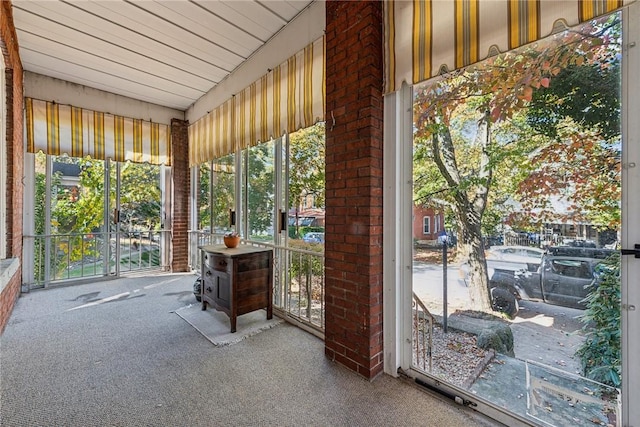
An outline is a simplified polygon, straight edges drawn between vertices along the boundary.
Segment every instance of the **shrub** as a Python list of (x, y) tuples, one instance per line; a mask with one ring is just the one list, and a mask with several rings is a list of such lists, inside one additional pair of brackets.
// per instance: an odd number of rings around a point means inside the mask
[(614, 254), (597, 267), (598, 273), (591, 285), (591, 289), (585, 300), (587, 308), (579, 320), (584, 324), (583, 329), (586, 333), (586, 340), (575, 354), (580, 358), (584, 375), (588, 378), (615, 387), (619, 387), (621, 383), (621, 327), (620, 306), (621, 302), (620, 285), (620, 254)]
[(301, 239), (309, 232), (324, 232), (326, 228), (315, 226), (299, 226), (289, 225), (288, 228), (288, 234), (291, 239)]

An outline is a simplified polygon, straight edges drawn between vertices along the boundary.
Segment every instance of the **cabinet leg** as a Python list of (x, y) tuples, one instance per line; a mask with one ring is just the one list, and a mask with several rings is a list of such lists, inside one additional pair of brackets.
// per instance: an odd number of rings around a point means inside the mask
[(267, 308), (267, 317), (266, 315), (267, 320), (269, 320), (273, 318), (273, 311), (271, 303)]
[(207, 310), (206, 309), (206, 304), (207, 304), (203, 299), (201, 309), (203, 311)]
[(230, 331), (231, 333), (235, 333), (236, 331), (236, 318), (234, 317), (230, 317), (231, 330)]

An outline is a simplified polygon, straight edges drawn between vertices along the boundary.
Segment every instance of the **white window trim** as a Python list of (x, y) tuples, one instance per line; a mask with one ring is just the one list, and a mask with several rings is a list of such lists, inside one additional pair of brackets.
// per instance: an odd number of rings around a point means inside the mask
[(383, 227), (385, 231), (383, 245), (383, 260), (384, 344), (384, 371), (391, 376), (398, 376), (398, 368), (407, 371), (411, 368), (412, 348), (411, 336), (412, 331), (411, 322), (413, 246), (412, 240), (414, 215), (411, 202), (413, 195), (412, 175), (413, 159), (412, 153), (413, 123), (413, 99), (412, 88), (404, 83), (400, 91), (384, 95), (384, 156)]
[[(638, 186), (640, 171), (636, 165), (640, 162), (640, 149), (637, 142), (640, 131), (640, 123), (635, 118), (635, 113), (640, 107), (640, 85), (637, 78), (637, 71), (640, 67), (640, 52), (636, 44), (640, 36), (640, 3), (635, 2), (623, 10), (623, 41), (622, 78), (622, 108), (621, 113), (623, 140), (627, 142), (622, 148), (622, 216), (621, 239), (622, 248), (632, 248), (634, 244), (640, 241), (640, 227), (636, 214), (640, 208), (640, 197), (638, 197)], [(629, 425), (640, 418), (640, 406), (635, 403), (640, 397), (640, 367), (635, 360), (640, 350), (640, 339), (638, 339), (640, 328), (640, 311), (635, 308), (640, 300), (640, 290), (636, 285), (636, 278), (640, 273), (640, 262), (631, 257), (622, 257), (621, 268), (621, 278), (622, 304), (621, 317), (622, 339), (622, 425)]]

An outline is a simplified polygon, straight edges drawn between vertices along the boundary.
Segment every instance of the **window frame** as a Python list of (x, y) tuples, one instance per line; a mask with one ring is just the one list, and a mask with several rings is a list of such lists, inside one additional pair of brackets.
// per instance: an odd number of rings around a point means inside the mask
[(425, 216), (427, 215), (423, 216), (423, 223), (422, 225), (423, 235), (430, 235), (431, 233), (431, 216)]

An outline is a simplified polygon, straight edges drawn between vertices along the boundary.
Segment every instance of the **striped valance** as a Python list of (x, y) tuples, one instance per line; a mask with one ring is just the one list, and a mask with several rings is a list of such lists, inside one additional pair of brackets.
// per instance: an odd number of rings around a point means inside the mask
[(161, 164), (170, 165), (171, 149), (168, 126), (139, 119), (134, 119), (25, 97), (26, 121), (27, 151), (33, 153), (40, 151), (50, 155), (67, 154), (72, 157), (89, 157), (100, 160), (111, 159), (117, 161), (147, 162), (153, 164)]
[(385, 5), (385, 93), (399, 89), (403, 81), (410, 84), (420, 82), (442, 73), (470, 65), (497, 53), (507, 51), (547, 36), (562, 28), (569, 27), (613, 11), (635, 0), (530, 0), (454, 0), (448, 1), (428, 0), (400, 1), (386, 0)]
[(309, 45), (231, 98), (189, 126), (189, 158), (191, 166), (197, 165), (264, 141), (310, 126), (324, 119), (325, 91), (325, 69), (324, 36)]

